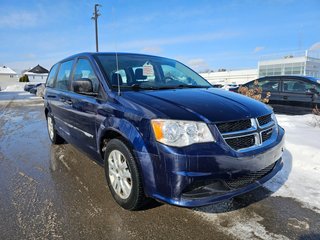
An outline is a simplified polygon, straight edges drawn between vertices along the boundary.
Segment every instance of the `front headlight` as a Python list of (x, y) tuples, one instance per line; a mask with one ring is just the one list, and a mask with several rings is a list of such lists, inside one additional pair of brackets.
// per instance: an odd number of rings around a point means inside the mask
[(172, 146), (181, 147), (190, 145), (194, 143), (213, 142), (215, 141), (206, 123), (200, 122), (188, 121), (174, 120), (154, 119), (150, 121), (157, 141), (167, 145)]
[(274, 113), (272, 113), (271, 116), (272, 120), (274, 121), (277, 126), (278, 124), (278, 122)]
[(277, 134), (279, 130), (279, 127), (277, 119), (274, 113), (272, 113), (271, 117), (275, 124), (275, 128), (274, 128), (276, 132)]

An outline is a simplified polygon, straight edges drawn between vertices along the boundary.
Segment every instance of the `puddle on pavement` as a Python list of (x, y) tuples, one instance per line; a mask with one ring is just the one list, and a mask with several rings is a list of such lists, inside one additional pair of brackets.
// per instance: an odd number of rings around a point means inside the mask
[(0, 221), (0, 239), (49, 239), (54, 238), (77, 239), (82, 238), (103, 239), (107, 237), (111, 239), (145, 239), (146, 235), (150, 239), (212, 239), (212, 235), (222, 239), (229, 239), (228, 236), (218, 231), (210, 224), (197, 218), (187, 210), (163, 204), (151, 203), (145, 210), (137, 212), (129, 212), (120, 208), (114, 201), (106, 185), (103, 168), (95, 163), (77, 149), (68, 144), (54, 146), (50, 144), (47, 134), (46, 124), (43, 113), (43, 108), (39, 106), (19, 105), (11, 104), (11, 106), (0, 119), (0, 131), (1, 135), (0, 150), (0, 210), (0, 217), (8, 221)]

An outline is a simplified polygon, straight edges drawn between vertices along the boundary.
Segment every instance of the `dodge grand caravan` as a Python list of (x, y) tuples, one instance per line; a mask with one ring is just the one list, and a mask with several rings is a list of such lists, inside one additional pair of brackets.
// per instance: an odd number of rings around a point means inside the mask
[(58, 144), (64, 140), (76, 146), (104, 167), (107, 183), (111, 193), (117, 203), (126, 209), (132, 210), (139, 209), (150, 198), (175, 205), (187, 207), (201, 206), (224, 200), (255, 189), (275, 175), (283, 166), (282, 158), (284, 131), (278, 124), (271, 108), (264, 104), (239, 94), (213, 88), (206, 80), (180, 62), (170, 59), (147, 55), (120, 53), (83, 53), (66, 58), (53, 66), (47, 78), (45, 94), (45, 108), (49, 137), (53, 144)]

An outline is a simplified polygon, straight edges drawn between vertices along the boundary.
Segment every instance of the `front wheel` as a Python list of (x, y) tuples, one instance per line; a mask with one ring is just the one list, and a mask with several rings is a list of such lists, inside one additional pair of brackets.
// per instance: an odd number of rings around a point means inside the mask
[(63, 138), (58, 135), (57, 131), (56, 131), (53, 117), (48, 112), (47, 119), (47, 126), (49, 138), (53, 144), (59, 144), (63, 143)]
[(118, 204), (125, 209), (130, 210), (137, 210), (141, 208), (146, 202), (146, 198), (143, 189), (141, 177), (134, 157), (128, 147), (121, 140), (117, 139), (112, 139), (107, 143), (106, 148), (104, 160), (105, 160), (105, 172), (108, 185), (113, 197)]

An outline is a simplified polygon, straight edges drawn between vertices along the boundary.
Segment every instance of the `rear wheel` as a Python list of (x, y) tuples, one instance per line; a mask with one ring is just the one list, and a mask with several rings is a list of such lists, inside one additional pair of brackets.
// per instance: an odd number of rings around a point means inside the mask
[(113, 197), (118, 204), (125, 209), (130, 210), (137, 210), (141, 208), (146, 202), (146, 198), (143, 189), (141, 177), (134, 157), (128, 147), (121, 140), (117, 139), (113, 139), (108, 142), (106, 146), (105, 157), (105, 172), (108, 185)]
[(48, 112), (47, 119), (47, 126), (49, 138), (53, 144), (60, 144), (64, 142), (63, 138), (59, 136), (55, 128), (54, 120), (52, 116)]

